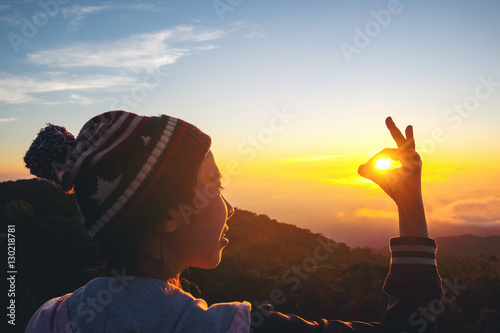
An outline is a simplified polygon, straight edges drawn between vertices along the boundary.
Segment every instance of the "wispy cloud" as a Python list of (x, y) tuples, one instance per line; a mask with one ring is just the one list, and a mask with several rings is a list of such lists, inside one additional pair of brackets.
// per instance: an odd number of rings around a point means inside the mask
[(82, 22), (88, 15), (95, 13), (101, 12), (107, 10), (128, 10), (155, 11), (163, 11), (163, 9), (159, 7), (155, 4), (145, 3), (139, 3), (135, 4), (111, 4), (92, 6), (86, 6), (76, 5), (68, 7), (62, 8), (61, 11), (65, 19), (69, 20), (69, 30), (75, 30)]
[(266, 36), (265, 32), (262, 30), (258, 30), (260, 31), (256, 31), (248, 33), (244, 36), (247, 38), (265, 38)]
[(151, 33), (137, 34), (114, 41), (98, 43), (79, 43), (66, 47), (39, 51), (27, 55), (29, 62), (36, 65), (42, 65), (51, 67), (66, 68), (91, 67), (124, 68), (150, 72), (162, 66), (173, 64), (182, 56), (189, 55), (195, 46), (189, 44), (216, 40), (222, 38), (227, 33), (222, 29), (203, 29), (190, 26), (176, 26), (176, 27)]
[(133, 78), (124, 76), (98, 75), (71, 75), (59, 72), (46, 72), (38, 74), (15, 75), (4, 73), (0, 73), (0, 102), (12, 104), (17, 103), (24, 103), (36, 100), (36, 94), (63, 91), (86, 90), (124, 86), (130, 85), (134, 82)]
[(94, 99), (83, 96), (79, 94), (70, 94), (71, 102), (83, 105), (87, 105), (92, 104), (96, 102)]
[(0, 23), (4, 23), (8, 25), (13, 26), (21, 25), (22, 23), (22, 15), (20, 11), (16, 10), (11, 10), (13, 6), (9, 4), (1, 4), (0, 7)]
[(245, 38), (264, 38), (267, 36), (265, 31), (263, 27), (259, 24), (252, 23), (248, 22), (238, 21), (237, 22), (233, 22), (232, 25), (237, 28), (244, 28), (251, 31), (245, 34)]
[(0, 118), (0, 123), (9, 122), (15, 121), (19, 119), (17, 118)]
[(100, 6), (84, 6), (74, 5), (76, 6), (66, 7), (61, 9), (62, 14), (65, 19), (69, 19), (69, 30), (74, 30), (84, 19), (88, 15), (92, 13), (98, 12), (112, 8), (108, 5)]
[(62, 99), (55, 101), (37, 101), (37, 104), (48, 105), (70, 104), (73, 103), (73, 104), (88, 105), (93, 104), (100, 101), (78, 94), (70, 93), (69, 94), (66, 99)]
[(164, 8), (161, 7), (156, 4), (152, 3), (137, 3), (135, 4), (126, 4), (117, 6), (114, 8), (121, 9), (139, 10), (146, 11), (152, 11), (156, 12), (160, 11), (164, 11)]

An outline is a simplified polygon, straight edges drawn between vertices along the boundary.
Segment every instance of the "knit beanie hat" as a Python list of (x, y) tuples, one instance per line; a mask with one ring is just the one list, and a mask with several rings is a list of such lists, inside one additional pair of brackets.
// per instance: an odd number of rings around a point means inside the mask
[[(74, 188), (79, 207), (84, 218), (84, 227), (96, 243), (100, 246), (113, 239), (120, 238), (122, 243), (135, 237), (158, 221), (135, 213), (144, 209), (160, 211), (165, 208), (150, 204), (165, 201), (174, 204), (183, 200), (196, 182), (198, 168), (210, 148), (211, 138), (196, 127), (180, 119), (164, 115), (149, 117), (122, 111), (110, 111), (94, 117), (85, 124), (76, 138), (63, 127), (50, 124), (42, 129), (23, 159), (33, 175), (53, 181), (61, 186), (64, 191), (70, 191)], [(148, 216), (156, 216), (153, 211)]]

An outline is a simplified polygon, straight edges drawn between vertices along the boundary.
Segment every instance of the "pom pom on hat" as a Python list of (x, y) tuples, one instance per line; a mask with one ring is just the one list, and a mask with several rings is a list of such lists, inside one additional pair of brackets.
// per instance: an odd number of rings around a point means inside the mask
[(58, 184), (60, 183), (55, 172), (54, 166), (63, 165), (70, 153), (76, 147), (76, 138), (63, 127), (48, 123), (48, 126), (40, 130), (36, 138), (32, 143), (24, 158), (25, 166), (30, 169), (30, 173), (36, 176), (53, 181)]

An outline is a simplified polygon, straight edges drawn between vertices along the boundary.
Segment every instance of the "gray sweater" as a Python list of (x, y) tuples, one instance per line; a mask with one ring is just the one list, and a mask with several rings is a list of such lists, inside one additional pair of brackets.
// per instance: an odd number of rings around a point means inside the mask
[[(263, 306), (253, 309), (248, 302), (219, 303), (208, 307), (206, 302), (160, 280), (116, 274), (114, 277), (96, 278), (73, 293), (47, 301), (33, 316), (25, 332), (64, 332), (68, 333), (91, 332), (166, 332), (170, 333), (189, 332), (272, 333), (280, 332), (325, 333), (353, 332), (364, 333), (393, 332), (435, 332), (434, 321), (442, 294), (441, 280), (436, 269), (434, 240), (428, 238), (408, 237), (396, 237), (391, 239), (391, 249), (392, 255), (390, 272), (385, 282), (384, 289), (389, 296), (389, 304), (380, 322), (366, 323), (324, 319), (317, 322), (307, 321), (297, 316), (283, 314), (275, 311), (269, 306)], [(259, 317), (263, 320), (250, 320)]]

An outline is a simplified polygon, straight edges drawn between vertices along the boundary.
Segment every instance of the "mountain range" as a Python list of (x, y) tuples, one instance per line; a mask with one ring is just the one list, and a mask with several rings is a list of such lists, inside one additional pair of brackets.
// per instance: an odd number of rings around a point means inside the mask
[[(355, 248), (294, 225), (276, 221), (268, 216), (236, 208), (235, 215), (228, 221), (229, 229), (226, 235), (231, 241), (224, 251), (221, 264), (213, 270), (190, 269), (182, 275), (191, 293), (206, 300), (208, 304), (228, 301), (247, 300), (256, 306), (270, 301), (277, 289), (286, 301), (282, 304), (275, 304), (278, 311), (296, 314), (308, 319), (337, 318), (348, 320), (378, 321), (387, 306), (387, 297), (381, 289), (389, 269), (389, 248)], [(6, 231), (8, 225), (16, 225), (16, 267), (19, 273), (16, 283), (16, 298), (19, 322), (26, 324), (34, 311), (47, 300), (73, 291), (91, 279), (100, 261), (96, 248), (83, 228), (74, 195), (66, 195), (50, 182), (32, 179), (0, 183), (0, 221)], [(479, 327), (500, 325), (500, 267), (497, 259), (500, 255), (500, 236), (483, 237), (470, 235), (437, 238), (439, 271), (443, 279), (457, 282), (468, 287), (460, 297), (437, 318), (438, 326), (446, 327), (445, 332), (483, 332)]]

